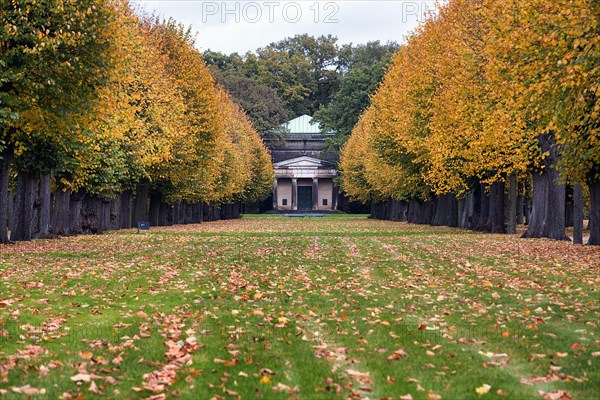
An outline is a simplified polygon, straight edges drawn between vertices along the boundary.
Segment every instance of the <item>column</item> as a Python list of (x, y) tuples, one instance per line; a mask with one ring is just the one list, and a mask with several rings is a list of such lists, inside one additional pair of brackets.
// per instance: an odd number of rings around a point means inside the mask
[(291, 193), (292, 199), (292, 210), (297, 210), (298, 208), (298, 204), (297, 206), (298, 200), (297, 180), (297, 178), (292, 178), (292, 195)]
[(312, 179), (312, 209), (317, 211), (318, 207), (319, 198), (318, 193), (318, 177), (317, 179), (316, 177)]
[(332, 181), (332, 210), (337, 210), (338, 204), (338, 189), (335, 180), (335, 178), (333, 178)]
[(277, 210), (278, 208), (278, 195), (277, 191), (278, 187), (278, 181), (276, 177), (274, 181), (273, 192), (273, 210)]

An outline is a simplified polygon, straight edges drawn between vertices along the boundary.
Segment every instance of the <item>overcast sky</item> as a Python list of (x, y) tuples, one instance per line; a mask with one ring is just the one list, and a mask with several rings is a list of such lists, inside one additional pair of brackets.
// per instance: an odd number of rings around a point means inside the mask
[(378, 1), (356, 0), (319, 1), (314, 0), (278, 1), (264, 0), (216, 1), (194, 0), (131, 0), (149, 12), (155, 12), (166, 18), (172, 17), (178, 21), (191, 26), (198, 34), (197, 46), (202, 51), (209, 49), (226, 53), (237, 52), (241, 54), (297, 34), (305, 33), (316, 36), (323, 34), (331, 34), (338, 37), (340, 44), (351, 43), (357, 44), (375, 40), (383, 42), (392, 41), (402, 42), (404, 36), (412, 30), (423, 17), (423, 13), (434, 9), (435, 5), (434, 1), (406, 1), (398, 0)]

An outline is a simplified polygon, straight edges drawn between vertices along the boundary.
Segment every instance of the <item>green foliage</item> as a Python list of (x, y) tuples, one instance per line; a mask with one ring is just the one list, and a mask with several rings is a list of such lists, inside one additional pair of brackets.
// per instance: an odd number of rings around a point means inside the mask
[[(279, 98), (283, 103), (289, 119), (306, 114), (315, 116), (324, 130), (343, 131), (336, 140), (343, 144), (357, 120), (358, 116), (368, 104), (368, 99), (381, 79), (390, 56), (397, 46), (394, 42), (383, 45), (376, 41), (361, 45), (346, 44), (340, 47), (337, 43), (337, 38), (330, 35), (315, 37), (304, 34), (287, 38), (241, 56), (236, 53), (228, 55), (212, 51), (204, 52), (207, 63), (222, 77), (220, 80), (236, 100), (245, 110), (258, 130), (264, 132), (261, 128), (266, 120), (272, 121), (271, 129), (276, 127), (274, 118), (266, 119), (262, 108), (269, 107), (273, 110), (279, 110)], [(237, 85), (253, 87), (247, 79), (254, 81), (254, 89), (263, 91), (262, 86), (276, 90), (278, 98), (271, 93), (262, 101), (255, 103), (253, 94), (240, 91)], [(331, 148), (335, 150), (339, 149), (339, 145), (332, 144)]]
[(398, 46), (394, 43), (382, 45), (377, 41), (354, 47), (350, 45), (343, 46), (338, 53), (338, 64), (341, 71), (346, 71), (342, 77), (340, 88), (332, 97), (331, 102), (315, 112), (314, 119), (319, 122), (322, 130), (326, 131), (335, 132), (336, 136), (328, 140), (325, 151), (338, 152), (344, 145), (361, 115), (370, 103), (370, 97), (375, 91), (377, 87), (382, 80), (391, 56)]
[(259, 83), (252, 79), (244, 77), (227, 75), (221, 78), (220, 81), (234, 100), (246, 113), (252, 122), (254, 128), (262, 134), (266, 134), (278, 131), (284, 123), (288, 121), (288, 114), (284, 106), (283, 100), (279, 96), (276, 90), (264, 84)]

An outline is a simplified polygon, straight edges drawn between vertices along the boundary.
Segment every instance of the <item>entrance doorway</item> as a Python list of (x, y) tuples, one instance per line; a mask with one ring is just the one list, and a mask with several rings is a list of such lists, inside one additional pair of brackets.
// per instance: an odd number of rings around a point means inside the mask
[(312, 210), (312, 186), (298, 186), (298, 210)]

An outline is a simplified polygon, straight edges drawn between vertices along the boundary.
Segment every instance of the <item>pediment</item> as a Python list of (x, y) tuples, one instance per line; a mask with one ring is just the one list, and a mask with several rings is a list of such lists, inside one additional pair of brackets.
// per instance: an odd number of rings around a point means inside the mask
[(327, 161), (307, 156), (303, 156), (295, 158), (282, 161), (274, 164), (275, 168), (329, 168), (334, 168), (335, 164)]

